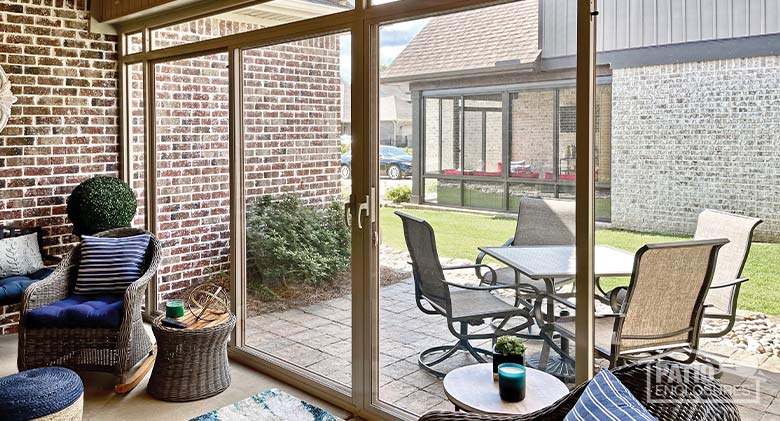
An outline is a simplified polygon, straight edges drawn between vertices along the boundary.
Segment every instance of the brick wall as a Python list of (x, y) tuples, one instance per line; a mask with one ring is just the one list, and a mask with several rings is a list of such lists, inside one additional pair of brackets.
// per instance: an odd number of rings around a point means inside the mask
[[(7, 126), (0, 134), (0, 224), (19, 224), (44, 227), (46, 252), (61, 256), (74, 242), (66, 216), (65, 203), (67, 196), (80, 181), (98, 174), (117, 175), (117, 129), (116, 40), (114, 36), (88, 33), (89, 20), (84, 1), (3, 0), (0, 4), (0, 64), (8, 75), (18, 101), (12, 108), (12, 116)], [(15, 332), (18, 317), (17, 306), (0, 307), (0, 333)]]
[(614, 70), (613, 78), (613, 216), (614, 226), (634, 230), (686, 234), (693, 233), (697, 214), (705, 207), (762, 217), (765, 221), (757, 233), (759, 239), (780, 240), (780, 115), (780, 57), (757, 57)]

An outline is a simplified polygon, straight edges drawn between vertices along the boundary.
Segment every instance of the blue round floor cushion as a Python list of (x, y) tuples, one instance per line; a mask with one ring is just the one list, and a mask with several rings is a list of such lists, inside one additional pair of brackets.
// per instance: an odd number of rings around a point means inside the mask
[(0, 378), (0, 421), (18, 421), (35, 419), (58, 412), (73, 405), (83, 395), (83, 383), (77, 374), (69, 369), (58, 367), (47, 367), (25, 371), (9, 376)]

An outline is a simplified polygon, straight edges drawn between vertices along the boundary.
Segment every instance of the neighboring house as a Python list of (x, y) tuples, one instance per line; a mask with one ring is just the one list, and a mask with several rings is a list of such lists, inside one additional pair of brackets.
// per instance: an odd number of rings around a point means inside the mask
[[(745, 0), (714, 0), (705, 2), (608, 0), (600, 3), (597, 28), (596, 155), (596, 217), (624, 229), (683, 234), (692, 233), (696, 215), (702, 208), (714, 208), (762, 217), (766, 221), (757, 234), (764, 239), (780, 239), (780, 185), (777, 181), (780, 152), (780, 8), (777, 2), (749, 2)], [(514, 211), (522, 194), (573, 198), (577, 174), (575, 139), (575, 91), (574, 87), (576, 0), (528, 0), (432, 18), (382, 75), (382, 84), (409, 84), (414, 115), (421, 121), (412, 138), (415, 155), (413, 194), (414, 202)]]
[[(381, 85), (379, 110), (380, 128), (379, 138), (380, 144), (401, 147), (411, 146), (412, 134), (412, 108), (410, 94), (406, 85)], [(351, 138), (352, 133), (351, 110), (351, 85), (342, 82), (342, 136)]]

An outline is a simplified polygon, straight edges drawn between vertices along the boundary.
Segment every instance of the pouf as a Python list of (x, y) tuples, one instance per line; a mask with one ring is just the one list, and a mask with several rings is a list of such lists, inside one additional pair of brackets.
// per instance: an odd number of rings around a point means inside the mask
[(22, 372), (6, 377), (0, 378), (0, 421), (53, 420), (81, 420), (83, 408), (83, 385), (78, 375), (69, 369), (58, 367), (45, 367)]

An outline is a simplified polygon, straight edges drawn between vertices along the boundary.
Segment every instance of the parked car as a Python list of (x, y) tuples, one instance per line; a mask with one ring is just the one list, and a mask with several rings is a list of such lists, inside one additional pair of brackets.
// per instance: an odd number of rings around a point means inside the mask
[[(380, 167), (380, 171), (390, 178), (394, 180), (400, 179), (404, 177), (411, 176), (412, 168), (412, 156), (403, 150), (399, 148), (391, 146), (381, 146), (379, 151)], [(341, 155), (341, 178), (346, 179), (351, 178), (351, 161), (352, 159), (351, 150)]]

